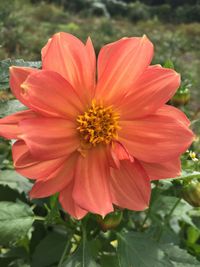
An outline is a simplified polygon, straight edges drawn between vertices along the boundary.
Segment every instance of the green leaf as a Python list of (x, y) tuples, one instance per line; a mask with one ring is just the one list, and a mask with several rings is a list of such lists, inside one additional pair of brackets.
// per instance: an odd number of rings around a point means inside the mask
[(7, 258), (0, 258), (0, 266), (5, 267), (10, 265), (8, 264), (10, 264), (12, 260)]
[(31, 266), (34, 267), (39, 267), (37, 266), (43, 267), (50, 266), (53, 264), (58, 263), (59, 259), (60, 259), (66, 245), (68, 237), (69, 236), (61, 234), (59, 233), (53, 232), (49, 234), (38, 244), (36, 248), (32, 258), (32, 262)]
[(8, 59), (0, 61), (0, 90), (7, 89), (9, 88), (9, 67), (12, 66), (18, 66), (31, 67), (40, 68), (41, 66), (41, 62), (39, 61), (25, 61), (22, 59), (17, 59), (13, 60), (11, 59)]
[(191, 225), (189, 228), (188, 226), (187, 233), (187, 242), (190, 244), (195, 244), (199, 238), (200, 236), (200, 229), (192, 227)]
[(120, 267), (118, 259), (116, 256), (117, 255), (102, 255), (100, 261), (100, 266), (107, 267)]
[(133, 232), (129, 233), (119, 234), (118, 245), (118, 255), (120, 263), (120, 267), (192, 267), (199, 266), (199, 263), (196, 258), (187, 253), (187, 251), (181, 249), (177, 246), (172, 244), (160, 244), (153, 240), (149, 234), (143, 233)]
[(22, 201), (26, 201), (25, 195), (21, 194), (15, 190), (12, 189), (6, 185), (0, 185), (0, 201), (7, 201), (14, 202), (18, 199), (20, 199)]
[(94, 243), (94, 242), (85, 241), (84, 243), (82, 242), (77, 249), (73, 255), (68, 258), (68, 260), (63, 263), (62, 267), (99, 267), (99, 266), (94, 260), (92, 257), (91, 252), (91, 244), (93, 247)]
[[(22, 259), (19, 261), (24, 261), (22, 260), (28, 261), (29, 257), (28, 251), (23, 247), (11, 247), (11, 249), (6, 252), (0, 254), (0, 265), (1, 267), (6, 266), (11, 266), (13, 267), (17, 265), (14, 265), (14, 262), (17, 262), (19, 258), (20, 259)], [(24, 266), (25, 265), (21, 264), (20, 267)]]
[(182, 171), (182, 173), (181, 177), (178, 178), (180, 179), (184, 179), (185, 180), (190, 179), (188, 180), (193, 179), (200, 179), (200, 172), (194, 171), (189, 173), (185, 171)]
[(151, 239), (150, 236), (144, 233), (138, 233), (131, 232), (127, 233), (119, 234), (118, 243), (118, 247), (117, 251), (120, 264), (120, 267), (172, 267), (174, 266), (167, 257), (162, 249), (160, 249), (158, 243)]
[(196, 258), (191, 255), (185, 250), (181, 249), (177, 246), (175, 246), (171, 244), (165, 244), (167, 245), (163, 245), (162, 248), (165, 253), (173, 264), (174, 267), (191, 267), (200, 266), (200, 264), (196, 259)]
[(6, 185), (12, 189), (17, 191), (20, 193), (24, 192), (26, 193), (31, 189), (32, 183), (27, 179), (22, 176), (13, 170), (5, 170), (0, 172), (0, 185), (2, 185), (6, 186)]
[(25, 110), (27, 108), (24, 105), (17, 100), (11, 100), (4, 102), (0, 102), (0, 117), (3, 117), (19, 111)]
[(24, 203), (22, 202), (15, 203), (9, 202), (0, 202), (0, 245), (5, 245), (14, 242), (23, 238), (28, 232), (31, 228), (34, 221), (34, 215), (30, 207)]
[[(191, 218), (189, 212), (194, 208), (182, 199), (170, 217), (169, 223), (171, 227), (175, 232), (179, 232), (180, 231), (180, 227), (179, 222), (182, 221), (193, 226), (195, 226), (194, 225)], [(152, 219), (154, 219), (153, 216), (158, 215), (162, 220), (166, 219), (166, 218), (175, 204), (178, 200), (178, 197), (160, 195), (156, 201), (152, 204)]]

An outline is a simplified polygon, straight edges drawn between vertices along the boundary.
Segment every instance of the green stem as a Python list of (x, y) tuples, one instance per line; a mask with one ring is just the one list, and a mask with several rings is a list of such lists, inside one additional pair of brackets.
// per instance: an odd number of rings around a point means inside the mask
[(181, 200), (181, 198), (179, 198), (175, 203), (170, 211), (166, 217), (166, 219), (164, 223), (164, 225), (160, 230), (157, 237), (157, 241), (159, 242), (162, 236), (163, 232), (164, 228), (165, 229), (169, 222), (172, 215), (176, 208), (179, 204)]
[(41, 221), (45, 221), (45, 218), (40, 216), (34, 216), (34, 219), (37, 220)]
[(159, 180), (157, 180), (156, 183), (154, 197), (151, 202), (148, 210), (141, 226), (142, 229), (150, 216), (153, 202), (154, 202), (157, 197), (158, 193), (158, 190)]
[(86, 240), (87, 236), (86, 227), (85, 223), (87, 222), (83, 221), (82, 222), (82, 243), (83, 247), (82, 260), (82, 267), (88, 267), (86, 266), (85, 265), (85, 252)]
[(70, 245), (71, 237), (71, 235), (69, 235), (69, 237), (67, 241), (66, 245), (63, 252), (59, 262), (58, 265), (58, 267), (62, 267), (63, 262), (68, 249)]

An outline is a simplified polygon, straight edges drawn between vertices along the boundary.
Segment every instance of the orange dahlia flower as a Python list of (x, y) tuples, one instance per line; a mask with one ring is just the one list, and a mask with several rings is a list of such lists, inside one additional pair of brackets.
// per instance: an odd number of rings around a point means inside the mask
[(69, 34), (60, 32), (54, 35), (42, 50), (42, 70), (24, 67), (10, 67), (10, 84), (13, 94), (29, 109), (6, 117), (0, 120), (0, 134), (9, 139), (16, 139), (12, 149), (15, 169), (21, 174), (36, 181), (30, 193), (31, 198), (47, 197), (59, 191), (59, 200), (64, 210), (76, 218), (81, 219), (88, 211), (104, 216), (113, 210), (113, 204), (125, 208), (133, 210), (143, 210), (148, 207), (151, 189), (150, 181), (170, 177), (174, 177), (180, 174), (180, 156), (190, 145), (193, 139), (193, 134), (189, 127), (189, 121), (183, 113), (175, 108), (165, 104), (175, 93), (180, 84), (180, 76), (174, 70), (164, 68), (159, 65), (150, 65), (153, 54), (153, 46), (146, 36), (139, 38), (125, 38), (105, 46), (101, 50), (98, 57), (96, 72), (96, 59), (94, 49), (90, 39), (84, 44), (77, 38)]

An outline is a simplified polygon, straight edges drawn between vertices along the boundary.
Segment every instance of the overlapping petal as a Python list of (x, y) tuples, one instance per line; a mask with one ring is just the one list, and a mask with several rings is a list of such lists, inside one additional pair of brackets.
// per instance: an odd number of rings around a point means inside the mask
[(177, 177), (181, 175), (181, 163), (180, 158), (174, 158), (169, 161), (160, 163), (152, 163), (140, 162), (143, 167), (150, 178), (152, 180), (156, 180), (168, 178), (173, 178)]
[(156, 66), (149, 66), (146, 70), (136, 82), (137, 83), (133, 84), (126, 96), (121, 103), (119, 108), (121, 112), (121, 120), (130, 120), (136, 118), (140, 118), (145, 116), (151, 114), (161, 107), (173, 96), (180, 85), (180, 75), (175, 72), (174, 70), (170, 69), (163, 68), (158, 65)]
[[(165, 106), (154, 114), (146, 117), (142, 119), (136, 119), (132, 121), (121, 121), (120, 125), (124, 131), (119, 131), (119, 140), (128, 149), (129, 153), (138, 159), (147, 162), (157, 162), (170, 161), (171, 158), (179, 157), (189, 147), (193, 140), (194, 136), (191, 130), (183, 123), (178, 119), (176, 117), (180, 118), (180, 113)], [(168, 109), (170, 111), (168, 114)]]
[(12, 148), (12, 153), (15, 170), (25, 177), (32, 179), (46, 179), (58, 168), (68, 159), (66, 157), (62, 157), (50, 160), (37, 161), (39, 160), (31, 154), (27, 146), (23, 140), (19, 140), (14, 143), (14, 144)]
[[(44, 70), (51, 70), (57, 72), (65, 78), (74, 88), (82, 97), (86, 102), (93, 97), (95, 84), (95, 77), (94, 72), (95, 72), (93, 60), (91, 60), (92, 56), (92, 44), (87, 44), (87, 47), (77, 38), (70, 34), (62, 32), (56, 34), (51, 38), (47, 44), (47, 46), (43, 48), (42, 55), (42, 66)], [(90, 56), (88, 56), (88, 49), (90, 52)]]
[(50, 71), (42, 70), (42, 71), (34, 73), (28, 76), (28, 77), (25, 81), (21, 86), (24, 90), (23, 91), (23, 97), (31, 108), (36, 111), (46, 116), (51, 116), (71, 118), (74, 119), (83, 109), (83, 105), (77, 94), (69, 83), (60, 75), (54, 71)]
[(10, 87), (12, 91), (12, 92), (17, 99), (21, 101), (20, 102), (27, 106), (28, 106), (28, 103), (24, 98), (22, 94), (23, 90), (21, 87), (21, 84), (25, 81), (29, 74), (30, 75), (32, 73), (38, 72), (39, 70), (35, 68), (23, 67), (19, 67), (13, 66), (11, 67), (10, 68)]
[(77, 153), (75, 153), (69, 157), (66, 161), (64, 161), (62, 165), (61, 165), (52, 172), (47, 178), (38, 180), (36, 182), (32, 188), (29, 194), (31, 198), (40, 198), (47, 197), (61, 191), (69, 184), (73, 177), (74, 173), (74, 169), (77, 157)]
[(110, 167), (115, 168), (120, 168), (120, 164), (121, 160), (128, 160), (132, 162), (134, 161), (134, 159), (129, 153), (125, 147), (120, 143), (116, 141), (114, 141), (110, 147), (109, 146), (107, 150), (107, 154), (109, 165)]
[(39, 160), (47, 160), (54, 159), (58, 157), (66, 156), (66, 157), (76, 150), (79, 146), (79, 139), (77, 134), (76, 125), (74, 122), (67, 120), (57, 118), (37, 117), (38, 118), (24, 120), (19, 123), (22, 133), (20, 136), (26, 143), (32, 155)]
[(36, 115), (33, 111), (29, 110), (25, 110), (25, 111), (18, 112), (12, 115), (7, 116), (1, 119), (0, 120), (0, 135), (8, 139), (17, 139), (19, 136), (21, 132), (20, 128), (19, 127), (19, 122), (25, 119), (33, 118), (37, 116)]
[(110, 192), (109, 187), (109, 167), (106, 156), (106, 151), (102, 148), (95, 148), (88, 150), (86, 156), (80, 155), (78, 160), (75, 172), (75, 179), (73, 191), (73, 198), (78, 205), (82, 208), (91, 212), (99, 214), (103, 216), (112, 211), (113, 211)]
[(164, 105), (160, 108), (159, 109), (158, 113), (164, 116), (170, 116), (175, 118), (178, 122), (183, 124), (187, 127), (189, 127), (191, 122), (190, 121), (185, 114), (185, 113), (173, 106), (169, 105)]
[(80, 219), (84, 217), (88, 212), (77, 205), (72, 196), (73, 188), (74, 184), (72, 180), (69, 185), (62, 190), (59, 195), (59, 200), (64, 210), (66, 211), (72, 216), (77, 219)]
[(98, 79), (97, 90), (96, 95), (97, 99), (102, 99), (106, 102), (110, 104), (116, 103), (116, 101), (119, 101), (122, 97), (128, 90), (133, 83), (138, 79), (148, 66), (150, 64), (153, 54), (153, 46), (146, 36), (141, 37), (143, 38), (124, 38), (114, 43), (108, 45), (102, 48), (99, 55), (98, 60)]
[(110, 180), (112, 196), (112, 202), (117, 205), (121, 207), (133, 210), (143, 210), (147, 208), (149, 204), (150, 196), (151, 189), (150, 180), (147, 174), (141, 166), (137, 161), (131, 162), (127, 160), (122, 160), (120, 170), (113, 169), (111, 173), (111, 178)]

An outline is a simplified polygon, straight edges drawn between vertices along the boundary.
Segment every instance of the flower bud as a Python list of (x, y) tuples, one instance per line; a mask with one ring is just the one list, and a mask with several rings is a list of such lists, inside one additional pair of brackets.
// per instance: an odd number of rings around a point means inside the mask
[(183, 187), (182, 195), (184, 200), (185, 200), (191, 205), (195, 207), (200, 207), (200, 181), (196, 180), (193, 180), (191, 181)]
[(100, 225), (103, 231), (106, 231), (107, 230), (116, 228), (120, 223), (123, 217), (123, 212), (119, 210), (112, 212), (105, 216), (105, 218), (101, 217), (102, 216), (97, 216), (97, 221)]
[(172, 99), (172, 103), (176, 106), (180, 106), (185, 105), (189, 102), (190, 98), (190, 94), (189, 89), (185, 88), (187, 89), (182, 90), (178, 90), (176, 94), (174, 95)]

